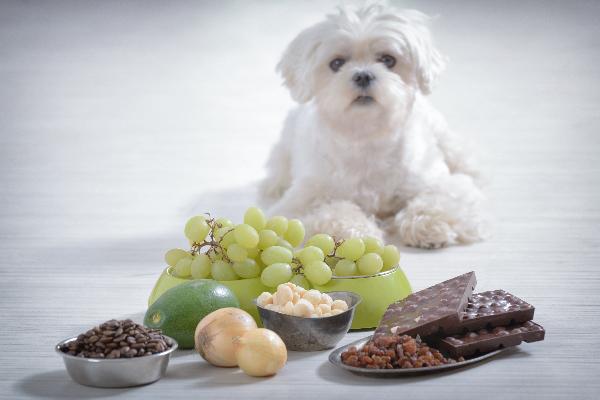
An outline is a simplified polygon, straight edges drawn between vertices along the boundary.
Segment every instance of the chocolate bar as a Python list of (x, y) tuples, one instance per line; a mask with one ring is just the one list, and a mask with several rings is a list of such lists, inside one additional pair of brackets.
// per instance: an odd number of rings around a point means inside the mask
[(423, 337), (435, 334), (446, 336), (463, 331), (460, 322), (469, 299), (476, 284), (475, 272), (470, 272), (409, 295), (404, 299), (390, 305), (386, 311), (379, 325), (374, 334), (375, 338), (381, 335), (395, 334), (400, 335), (419, 335)]
[(493, 290), (472, 295), (466, 309), (462, 314), (462, 318), (461, 325), (464, 332), (473, 331), (485, 328), (492, 328), (498, 326), (504, 326), (529, 321), (533, 319), (535, 309), (532, 305), (509, 293), (503, 290)]
[(476, 332), (470, 332), (465, 334), (450, 336), (440, 340), (435, 344), (442, 352), (451, 357), (465, 357), (477, 354), (482, 354), (502, 348), (519, 345), (522, 341), (529, 342), (540, 341), (544, 339), (545, 331), (543, 327), (530, 320), (521, 324), (517, 324), (503, 327), (496, 327), (491, 330), (483, 329)]

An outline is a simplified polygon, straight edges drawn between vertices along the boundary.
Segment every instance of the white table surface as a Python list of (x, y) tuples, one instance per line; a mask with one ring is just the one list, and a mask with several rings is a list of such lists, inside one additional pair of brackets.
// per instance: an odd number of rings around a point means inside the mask
[[(593, 2), (403, 2), (439, 17), (434, 28), (439, 46), (452, 60), (432, 98), (456, 130), (477, 141), (490, 175), (489, 195), (496, 220), (493, 238), (484, 243), (435, 251), (403, 249), (402, 266), (417, 290), (472, 269), (477, 272), (479, 291), (504, 288), (536, 305), (536, 320), (547, 329), (546, 341), (530, 344), (476, 367), (430, 376), (382, 380), (358, 377), (336, 369), (327, 363), (328, 352), (290, 353), (287, 367), (271, 379), (250, 378), (234, 369), (215, 369), (190, 352), (176, 353), (163, 380), (140, 388), (107, 390), (82, 387), (70, 380), (52, 346), (59, 340), (110, 318), (142, 317), (150, 290), (161, 269), (164, 250), (183, 245), (182, 225), (193, 212), (209, 211), (238, 220), (246, 207), (254, 202), (254, 183), (263, 175), (262, 165), (291, 101), (273, 70), (281, 51), (296, 32), (331, 9), (331, 2), (178, 2), (4, 1), (0, 3), (0, 312), (0, 398), (193, 398), (197, 399), (338, 398), (528, 398), (533, 399), (596, 398), (600, 387), (598, 332), (600, 328), (600, 221), (599, 98), (600, 27), (597, 23), (600, 6)], [(369, 334), (350, 333), (341, 344)]]

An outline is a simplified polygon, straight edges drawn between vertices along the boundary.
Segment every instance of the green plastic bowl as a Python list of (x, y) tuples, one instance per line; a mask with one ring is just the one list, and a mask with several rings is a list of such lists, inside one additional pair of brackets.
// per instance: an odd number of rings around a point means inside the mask
[(376, 328), (388, 306), (392, 303), (407, 297), (412, 291), (410, 284), (400, 266), (397, 266), (392, 269), (368, 276), (334, 277), (326, 285), (320, 286), (314, 286), (314, 288), (322, 292), (330, 292), (345, 291), (357, 293), (361, 296), (362, 300), (357, 307), (352, 324), (351, 329), (359, 329)]
[[(351, 329), (357, 329), (376, 328), (389, 304), (404, 298), (412, 292), (410, 285), (402, 269), (398, 266), (390, 270), (384, 271), (372, 276), (333, 277), (331, 281), (323, 286), (314, 286), (314, 288), (322, 292), (345, 291), (357, 293), (362, 297), (362, 301), (357, 307), (352, 324)], [(275, 288), (264, 286), (258, 278), (218, 282), (231, 289), (240, 302), (241, 308), (253, 316), (259, 326), (262, 326), (258, 311), (253, 301), (263, 292), (274, 292)], [(167, 290), (189, 280), (177, 277), (173, 274), (173, 267), (167, 267), (161, 274), (150, 295), (148, 305), (152, 304)]]
[[(250, 279), (244, 279), (229, 281), (220, 281), (218, 282), (226, 286), (234, 293), (238, 300), (242, 309), (250, 314), (260, 326), (260, 318), (255, 305), (253, 302), (261, 293), (267, 291), (273, 293), (274, 289), (264, 286), (258, 277)], [(173, 287), (190, 280), (191, 279), (180, 278), (174, 275), (173, 271), (173, 267), (167, 267), (162, 273), (155, 285), (148, 300), (148, 305), (153, 304), (164, 292)]]

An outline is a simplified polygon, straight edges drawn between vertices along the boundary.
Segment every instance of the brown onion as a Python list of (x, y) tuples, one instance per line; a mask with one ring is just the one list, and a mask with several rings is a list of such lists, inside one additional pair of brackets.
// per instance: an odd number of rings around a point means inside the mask
[(229, 307), (217, 310), (204, 317), (199, 323), (195, 331), (195, 349), (204, 359), (215, 366), (224, 367), (234, 367), (238, 365), (236, 360), (235, 351), (235, 342), (248, 331), (257, 328), (256, 323), (251, 315), (241, 309)]
[(262, 328), (256, 328), (248, 331), (238, 339), (235, 353), (239, 367), (248, 375), (260, 377), (274, 375), (284, 366), (287, 360), (287, 350), (285, 344), (277, 334), (270, 330)]

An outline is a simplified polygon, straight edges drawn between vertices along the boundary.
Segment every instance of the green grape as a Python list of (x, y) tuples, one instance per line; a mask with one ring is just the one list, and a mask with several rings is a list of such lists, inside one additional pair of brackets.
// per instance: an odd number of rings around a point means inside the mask
[(259, 236), (257, 231), (251, 226), (247, 224), (240, 224), (235, 227), (234, 231), (235, 241), (239, 244), (245, 248), (252, 248), (257, 246), (259, 241)]
[(226, 253), (228, 257), (231, 261), (238, 262), (244, 261), (248, 258), (248, 254), (247, 250), (243, 247), (236, 243), (232, 243), (227, 249)]
[(261, 274), (261, 269), (254, 259), (247, 259), (240, 262), (233, 262), (233, 269), (238, 276), (245, 279), (256, 278)]
[(189, 219), (186, 224), (184, 230), (185, 235), (191, 243), (199, 243), (203, 242), (210, 229), (209, 225), (207, 224), (205, 216), (199, 215), (200, 216), (195, 216)]
[(386, 270), (397, 265), (400, 259), (400, 254), (396, 246), (392, 245), (386, 245), (383, 249), (382, 260), (383, 258), (383, 266), (384, 270)]
[(181, 258), (177, 263), (174, 269), (174, 271), (176, 276), (182, 278), (186, 278), (190, 277), (191, 273), (191, 268), (192, 258)]
[(287, 248), (280, 246), (273, 246), (264, 250), (261, 254), (261, 259), (265, 265), (269, 265), (277, 263), (290, 263), (293, 257), (292, 252)]
[(305, 235), (305, 229), (301, 221), (297, 219), (289, 219), (287, 230), (284, 235), (284, 239), (288, 241), (293, 247), (297, 247), (303, 242)]
[(209, 277), (211, 272), (211, 261), (209, 257), (205, 254), (197, 254), (194, 258), (191, 264), (191, 276), (196, 279), (204, 279)]
[(291, 266), (287, 263), (275, 263), (268, 266), (262, 271), (261, 276), (261, 281), (265, 286), (272, 287), (276, 287), (280, 284), (287, 282), (292, 278), (292, 271)]
[(218, 229), (215, 235), (215, 239), (220, 242), (221, 246), (225, 247), (223, 248), (228, 248), (229, 246), (230, 245), (236, 241), (235, 236), (233, 230), (235, 229), (231, 227), (224, 227)]
[(285, 239), (279, 238), (277, 242), (277, 246), (285, 247), (286, 248), (293, 252), (294, 251), (294, 247), (287, 241)]
[(340, 259), (336, 257), (332, 256), (326, 256), (324, 261), (332, 268), (336, 266), (336, 265)]
[(341, 259), (336, 263), (334, 270), (334, 274), (337, 276), (352, 276), (357, 275), (358, 270), (355, 262), (347, 259)]
[(225, 227), (231, 227), (234, 225), (232, 221), (226, 218), (219, 218), (215, 220), (215, 223), (218, 228)]
[(176, 248), (170, 250), (165, 253), (165, 259), (166, 263), (170, 266), (175, 267), (178, 261), (183, 258), (192, 258), (191, 254), (183, 249)]
[(262, 260), (259, 253), (259, 255), (254, 260), (261, 270), (265, 268), (266, 266)]
[(304, 266), (304, 274), (310, 283), (316, 285), (323, 285), (330, 281), (332, 276), (332, 270), (325, 262), (321, 261), (314, 261)]
[(362, 239), (365, 245), (365, 253), (376, 253), (380, 255), (380, 257), (383, 253), (383, 246), (382, 242), (378, 239), (374, 237), (364, 237)]
[(222, 260), (218, 260), (213, 262), (211, 268), (211, 274), (214, 279), (220, 281), (228, 281), (235, 280), (239, 279), (233, 268), (231, 264)]
[(380, 255), (376, 253), (367, 253), (361, 257), (357, 262), (357, 267), (361, 275), (372, 275), (378, 273), (382, 269), (383, 265), (383, 261)]
[(350, 238), (345, 240), (337, 249), (336, 254), (339, 257), (348, 259), (354, 261), (358, 260), (365, 252), (365, 245), (361, 238)]
[(322, 250), (325, 255), (329, 255), (333, 252), (335, 245), (333, 238), (327, 234), (321, 233), (313, 236), (307, 241), (306, 246), (314, 246), (318, 247)]
[(255, 207), (251, 207), (247, 209), (244, 215), (244, 220), (243, 218), (244, 223), (249, 225), (258, 231), (264, 229), (266, 225), (266, 218), (263, 212), (260, 208)]
[(304, 276), (299, 274), (295, 274), (290, 280), (290, 282), (307, 290), (311, 289), (310, 283)]
[(281, 237), (283, 237), (288, 228), (288, 219), (282, 216), (275, 216), (273, 217), (272, 217), (267, 221), (266, 228), (274, 231)]
[(308, 246), (300, 251), (297, 257), (303, 265), (306, 265), (313, 261), (324, 261), (324, 256), (323, 251), (319, 247), (313, 246)]
[(264, 229), (259, 231), (259, 239), (258, 248), (262, 250), (263, 250), (269, 247), (274, 246), (276, 245), (279, 238), (276, 232), (268, 229)]
[(246, 249), (247, 253), (247, 257), (253, 259), (258, 257), (260, 250), (256, 247), (252, 247), (254, 248)]

